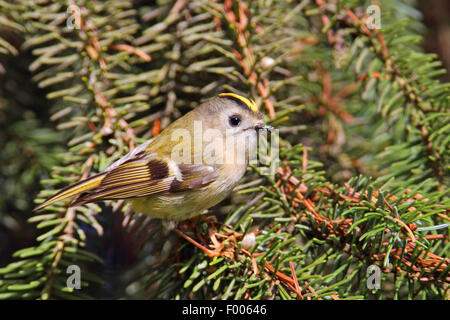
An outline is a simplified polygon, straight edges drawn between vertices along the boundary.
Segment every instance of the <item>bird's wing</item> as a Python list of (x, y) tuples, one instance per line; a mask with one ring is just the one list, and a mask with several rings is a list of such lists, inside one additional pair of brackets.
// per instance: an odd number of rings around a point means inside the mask
[(215, 167), (207, 165), (196, 164), (192, 164), (188, 165), (178, 165), (181, 175), (181, 179), (175, 178), (171, 184), (169, 192), (178, 192), (182, 191), (198, 189), (208, 185), (216, 180), (218, 176), (218, 171)]
[(214, 181), (218, 174), (217, 170), (212, 166), (199, 164), (185, 165), (178, 165), (171, 160), (159, 159), (156, 156), (151, 158), (142, 160), (138, 159), (131, 159), (123, 163), (106, 173), (100, 184), (94, 188), (81, 195), (71, 206), (77, 206), (89, 202), (103, 200), (122, 199), (142, 197), (165, 192), (177, 192), (204, 187)]
[(142, 152), (138, 152), (129, 157), (125, 161), (121, 161), (110, 166), (106, 171), (71, 185), (63, 189), (34, 209), (36, 211), (45, 207), (57, 201), (74, 196), (80, 195), (70, 206), (78, 206), (90, 202), (105, 200), (122, 199), (142, 197), (165, 192), (178, 192), (201, 188), (213, 182), (218, 177), (218, 169), (212, 166), (200, 164), (193, 164), (179, 165), (170, 159), (160, 158), (155, 153), (149, 154)]
[[(152, 141), (148, 141), (126, 155), (106, 168), (105, 171), (69, 186), (61, 190), (53, 196), (35, 208), (34, 211), (41, 209), (57, 201), (71, 197), (78, 196), (70, 206), (76, 206), (91, 202), (110, 199), (122, 199), (142, 197), (165, 192), (177, 192), (204, 187), (214, 181), (218, 175), (218, 169), (213, 166), (198, 164), (185, 164), (179, 165), (170, 159), (170, 151), (165, 150), (160, 154), (147, 152), (148, 147)], [(164, 141), (158, 140), (163, 147)]]

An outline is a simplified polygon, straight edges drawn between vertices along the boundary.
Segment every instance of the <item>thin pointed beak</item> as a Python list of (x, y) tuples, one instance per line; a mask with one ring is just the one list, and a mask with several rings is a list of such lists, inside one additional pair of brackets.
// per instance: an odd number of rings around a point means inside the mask
[(262, 123), (255, 125), (254, 128), (256, 131), (263, 130), (267, 130), (269, 131), (273, 129), (273, 127), (269, 125), (263, 124), (265, 123)]

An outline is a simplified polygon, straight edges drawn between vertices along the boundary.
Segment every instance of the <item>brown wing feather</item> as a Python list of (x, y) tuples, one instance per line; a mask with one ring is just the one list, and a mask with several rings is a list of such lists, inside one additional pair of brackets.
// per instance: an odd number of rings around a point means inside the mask
[(125, 162), (108, 172), (101, 182), (99, 186), (80, 196), (71, 206), (77, 206), (89, 202), (111, 199), (122, 199), (146, 196), (156, 193), (169, 190), (171, 181), (174, 177), (170, 171), (166, 161), (158, 159), (144, 159), (136, 158)]
[(218, 175), (218, 171), (214, 167), (205, 165), (193, 164), (191, 165), (180, 165), (179, 167), (182, 177), (182, 181), (175, 179), (172, 183), (170, 190), (172, 192), (177, 192), (189, 190), (196, 189), (206, 186), (211, 183), (216, 179)]
[[(91, 202), (102, 200), (124, 199), (142, 197), (165, 192), (177, 192), (204, 187), (215, 180), (218, 174), (217, 170), (211, 166), (200, 165), (196, 164), (192, 165), (183, 165), (178, 167), (180, 173), (172, 172), (166, 161), (153, 158), (148, 160), (142, 159), (131, 159), (108, 172), (101, 182), (99, 186), (80, 196), (71, 206), (76, 206)], [(176, 179), (181, 175), (182, 181)]]

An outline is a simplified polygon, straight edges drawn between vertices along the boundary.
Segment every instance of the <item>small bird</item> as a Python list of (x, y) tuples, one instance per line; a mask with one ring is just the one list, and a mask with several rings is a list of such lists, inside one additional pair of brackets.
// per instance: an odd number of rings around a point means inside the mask
[(132, 208), (137, 212), (141, 212), (155, 218), (174, 220), (184, 220), (201, 214), (206, 210), (222, 201), (238, 183), (245, 173), (251, 155), (256, 149), (258, 143), (257, 132), (261, 130), (269, 130), (273, 127), (264, 124), (263, 117), (255, 102), (234, 93), (222, 93), (200, 105), (172, 123), (157, 136), (139, 146), (109, 166), (102, 172), (64, 188), (33, 210), (39, 210), (57, 201), (77, 196), (69, 206), (73, 207), (92, 202), (124, 199), (131, 202)]

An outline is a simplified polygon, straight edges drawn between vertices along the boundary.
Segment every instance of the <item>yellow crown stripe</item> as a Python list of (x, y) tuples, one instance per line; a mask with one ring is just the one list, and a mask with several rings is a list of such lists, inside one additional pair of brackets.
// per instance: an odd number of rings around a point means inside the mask
[(244, 103), (248, 108), (254, 112), (259, 112), (259, 111), (258, 107), (254, 101), (233, 93), (223, 93), (218, 95), (221, 97), (228, 97), (226, 96), (232, 97), (238, 99)]

